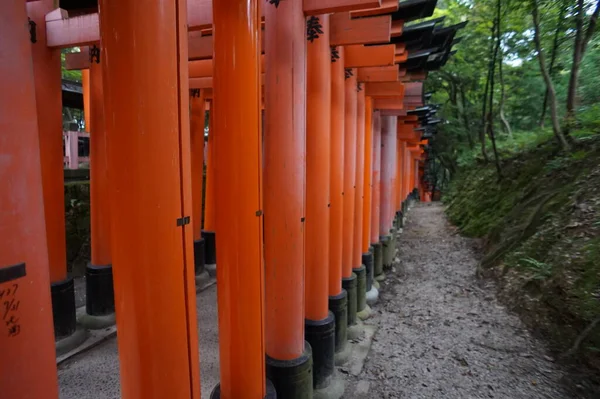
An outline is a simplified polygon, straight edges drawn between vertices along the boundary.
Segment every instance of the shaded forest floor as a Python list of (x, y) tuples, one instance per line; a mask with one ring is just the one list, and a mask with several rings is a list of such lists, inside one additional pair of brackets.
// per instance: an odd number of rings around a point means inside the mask
[(380, 303), (374, 306), (375, 316), (366, 322), (378, 327), (362, 373), (355, 377), (348, 374), (345, 398), (457, 398), (507, 398), (513, 399), (554, 398), (588, 398), (597, 397), (587, 391), (591, 388), (577, 380), (552, 357), (542, 342), (532, 336), (524, 323), (496, 299), (494, 280), (477, 278), (477, 267), (480, 259), (478, 241), (461, 236), (446, 220), (441, 203), (416, 205), (409, 213), (409, 222), (397, 240), (400, 252), (393, 269), (386, 272), (387, 278), (382, 285)]
[(497, 279), (499, 297), (508, 308), (518, 313), (529, 328), (548, 342), (553, 356), (573, 365), (584, 373), (587, 369), (599, 379), (600, 367), (600, 135), (577, 139), (571, 154), (560, 152), (552, 140), (504, 160), (502, 164), (503, 178), (499, 182), (493, 165), (474, 164), (458, 173), (446, 198), (448, 218), (467, 236), (483, 238), (483, 258), (479, 265), (479, 274)]

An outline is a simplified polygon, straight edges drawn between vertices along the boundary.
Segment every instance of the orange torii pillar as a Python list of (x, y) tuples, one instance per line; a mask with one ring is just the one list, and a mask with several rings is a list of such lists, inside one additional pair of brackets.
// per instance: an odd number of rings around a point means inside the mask
[(260, 14), (258, 0), (224, 0), (213, 3), (214, 55), (213, 105), (210, 116), (211, 128), (219, 132), (218, 144), (209, 153), (209, 163), (214, 166), (216, 215), (216, 229), (220, 238), (217, 244), (220, 265), (217, 270), (220, 356), (220, 383), (212, 393), (211, 398), (238, 399), (251, 399), (274, 398), (275, 393), (272, 384), (265, 384), (264, 315), (263, 229), (262, 184), (262, 159), (260, 57)]
[(193, 256), (191, 174), (189, 123), (189, 94), (187, 86), (187, 38), (185, 1), (146, 2), (101, 0), (99, 6), (101, 40), (103, 47), (101, 62), (105, 72), (104, 87), (108, 154), (110, 175), (111, 221), (111, 241), (121, 377), (121, 392), (123, 399), (144, 398), (200, 398), (196, 303)]
[(398, 227), (403, 229), (406, 213), (406, 196), (407, 196), (405, 187), (406, 185), (406, 179), (407, 177), (405, 171), (406, 165), (407, 149), (407, 145), (406, 141), (398, 139), (398, 144), (399, 148), (398, 153), (398, 165), (399, 183), (398, 188), (400, 205), (400, 209), (398, 219)]
[(215, 176), (216, 154), (216, 145), (217, 137), (214, 123), (215, 117), (215, 104), (214, 99), (209, 102), (209, 129), (207, 141), (206, 170), (206, 180), (204, 186), (204, 204), (203, 227), (201, 235), (204, 240), (204, 257), (205, 267), (210, 274), (214, 275), (216, 272), (216, 211), (215, 190), (216, 180)]
[(344, 48), (340, 46), (331, 48), (331, 100), (330, 185), (330, 206), (329, 253), (329, 308), (335, 316), (335, 351), (336, 363), (343, 362), (349, 355), (350, 347), (347, 342), (348, 294), (342, 287), (343, 220), (344, 210), (343, 196), (344, 188), (345, 110), (345, 93), (344, 80), (345, 76), (344, 63)]
[(37, 398), (58, 399), (58, 390), (55, 351), (52, 328), (52, 318), (50, 298), (50, 284), (44, 215), (39, 139), (31, 55), (31, 35), (28, 28), (25, 4), (22, 0), (8, 0), (0, 3), (0, 72), (0, 140), (0, 180), (3, 186), (0, 192), (0, 298), (2, 305), (0, 316), (0, 350), (3, 360), (0, 364), (0, 389), (4, 398)]
[(267, 375), (272, 381), (280, 398), (312, 398), (313, 392), (311, 349), (304, 341), (304, 251), (306, 160), (306, 24), (301, 1), (285, 1), (278, 4), (264, 4), (265, 24), (265, 61), (266, 67), (265, 90), (264, 151), (264, 202), (265, 222), (264, 226), (265, 268), (265, 335)]
[(204, 172), (204, 139), (205, 117), (206, 113), (205, 108), (205, 89), (192, 89), (190, 92), (190, 134), (191, 156), (192, 178), (192, 198), (193, 204), (192, 223), (194, 243), (194, 259), (196, 282), (200, 287), (208, 281), (208, 274), (205, 269), (205, 240), (202, 236), (202, 204)]
[(419, 189), (420, 189), (419, 168), (420, 158), (420, 154), (415, 156), (414, 165), (413, 187), (413, 192), (415, 193), (417, 201), (418, 200), (420, 200)]
[(357, 275), (352, 271), (360, 265), (354, 265), (353, 247), (354, 241), (354, 223), (356, 179), (356, 170), (357, 106), (357, 84), (356, 69), (345, 68), (345, 114), (344, 162), (343, 221), (342, 244), (342, 286), (348, 294), (348, 327), (357, 325)]
[(100, 329), (115, 323), (115, 309), (111, 250), (110, 205), (110, 198), (109, 194), (110, 186), (107, 147), (107, 133), (105, 123), (105, 108), (103, 90), (103, 69), (100, 63), (101, 54), (97, 53), (93, 58), (88, 71), (90, 84), (89, 89), (89, 114), (86, 118), (86, 127), (90, 134), (90, 205), (91, 249), (91, 262), (86, 268), (86, 314), (80, 320), (87, 328)]
[(367, 285), (367, 269), (363, 262), (362, 256), (363, 252), (362, 240), (363, 226), (364, 185), (365, 165), (365, 91), (362, 83), (357, 83), (356, 124), (356, 138), (355, 163), (356, 167), (355, 180), (355, 200), (354, 223), (353, 227), (354, 233), (352, 249), (352, 256), (353, 272), (357, 277), (356, 281), (357, 289), (357, 317), (364, 319), (368, 318), (370, 314), (370, 308), (367, 307), (366, 299)]
[(404, 187), (404, 191), (405, 207), (406, 209), (404, 213), (406, 218), (406, 214), (410, 205), (410, 195), (411, 191), (410, 184), (410, 177), (412, 166), (411, 168), (412, 160), (412, 155), (410, 150), (410, 146), (407, 142), (404, 162), (404, 175), (403, 179)]
[(374, 266), (374, 249), (371, 245), (370, 237), (372, 212), (371, 213), (373, 183), (372, 185), (373, 163), (373, 126), (374, 122), (373, 107), (373, 98), (368, 95), (365, 99), (365, 120), (364, 127), (365, 131), (364, 154), (363, 192), (364, 197), (363, 204), (363, 215), (361, 233), (362, 264), (366, 267), (367, 278), (366, 283), (366, 301), (368, 305), (372, 305), (378, 300), (378, 290), (373, 286)]
[[(381, 205), (379, 227), (380, 238), (382, 245), (382, 262), (384, 268), (390, 266), (393, 259), (392, 252), (394, 238), (391, 234), (391, 229), (393, 202), (393, 186), (394, 156), (396, 149), (396, 143), (397, 117), (393, 116), (382, 116), (381, 147)], [(375, 278), (379, 281), (385, 279), (385, 275), (381, 269), (381, 274), (376, 274)]]
[(331, 79), (329, 35), (329, 14), (309, 17), (310, 24), (321, 27), (322, 34), (315, 33), (309, 40), (307, 47), (307, 89), (306, 112), (306, 216), (305, 247), (304, 251), (306, 280), (305, 285), (305, 329), (306, 341), (312, 346), (313, 362), (313, 389), (327, 388), (330, 384), (334, 369), (335, 337), (335, 322), (333, 313), (329, 312), (328, 297), (329, 270), (325, 266), (329, 259), (330, 146), (331, 116)]
[(44, 199), (44, 206), (50, 275), (55, 336), (57, 343), (57, 352), (62, 353), (72, 349), (85, 339), (85, 331), (76, 328), (76, 315), (73, 279), (67, 276), (66, 242), (64, 205), (64, 181), (63, 158), (62, 125), (61, 55), (59, 49), (49, 49), (46, 44), (46, 30), (45, 15), (54, 9), (54, 0), (27, 2), (27, 15), (35, 25), (36, 43), (31, 44), (32, 53), (39, 138)]
[[(382, 131), (381, 126), (382, 122), (382, 118), (379, 111), (373, 113), (373, 128), (372, 157), (373, 166), (372, 167), (372, 186), (371, 217), (370, 240), (374, 256), (373, 263), (373, 278), (383, 274), (383, 251), (379, 233), (380, 231), (381, 207), (381, 138)], [(374, 279), (373, 284), (376, 289), (378, 289), (378, 282)]]

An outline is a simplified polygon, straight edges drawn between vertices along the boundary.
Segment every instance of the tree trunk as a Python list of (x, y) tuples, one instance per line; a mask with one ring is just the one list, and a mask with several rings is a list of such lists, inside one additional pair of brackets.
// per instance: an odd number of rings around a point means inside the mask
[(504, 127), (505, 132), (511, 139), (513, 135), (511, 127), (505, 115), (505, 104), (506, 98), (504, 78), (503, 69), (503, 52), (501, 48), (501, 36), (502, 32), (501, 27), (501, 20), (500, 13), (501, 9), (500, 0), (498, 0), (498, 16), (497, 39), (497, 48), (500, 49), (498, 62), (499, 66), (499, 75), (501, 90), (501, 95), (499, 107), (499, 115)]
[[(495, 47), (494, 35), (492, 33), (492, 39), (490, 42), (490, 63), (488, 69), (487, 79), (484, 91), (483, 100), (481, 122), (481, 129), (479, 133), (479, 137), (481, 145), (481, 150), (485, 161), (489, 163), (489, 158), (487, 154), (486, 145), (486, 140), (485, 136), (487, 131), (487, 125), (488, 121), (487, 114), (487, 108), (489, 89), (491, 77), (493, 73), (493, 55)], [(495, 32), (496, 26), (496, 21), (494, 18), (494, 24), (492, 28), (492, 32)]]
[[(559, 47), (559, 38), (561, 33), (563, 29), (563, 23), (564, 17), (566, 13), (567, 8), (567, 4), (563, 1), (559, 14), (555, 32), (553, 42), (551, 57), (549, 68), (549, 73), (552, 80), (554, 77), (554, 69)], [(546, 113), (548, 105), (548, 90), (546, 90), (543, 103), (542, 109), (542, 113), (540, 119), (539, 125), (542, 129), (545, 123)]]
[(570, 131), (575, 124), (576, 118), (576, 104), (578, 85), (581, 63), (589, 41), (593, 36), (596, 26), (600, 9), (600, 0), (598, 0), (595, 10), (590, 19), (588, 27), (584, 34), (584, 23), (585, 13), (584, 0), (577, 0), (576, 34), (575, 38), (573, 58), (572, 66), (567, 95), (567, 102), (566, 125), (565, 134), (569, 135)]
[(538, 53), (538, 60), (540, 65), (540, 69), (546, 84), (549, 100), (549, 104), (553, 129), (554, 134), (564, 150), (570, 150), (570, 146), (562, 132), (560, 126), (558, 119), (556, 92), (548, 71), (542, 49), (540, 35), (540, 27), (538, 5), (537, 0), (531, 0), (533, 21), (534, 25), (534, 40), (536, 49)]
[(490, 86), (489, 111), (488, 133), (490, 136), (492, 142), (496, 167), (499, 181), (503, 178), (498, 154), (494, 129), (493, 112), (494, 86), (495, 80), (495, 72), (496, 64), (500, 47), (500, 41), (499, 37), (500, 33), (501, 7), (501, 0), (497, 0), (497, 14), (492, 34), (492, 40), (496, 34), (497, 39), (494, 48), (490, 70)]
[(466, 96), (464, 88), (462, 85), (459, 85), (459, 91), (461, 100), (460, 105), (461, 103), (461, 112), (462, 118), (466, 133), (470, 149), (474, 149), (474, 144), (473, 139), (471, 135), (470, 126), (471, 126), (467, 112), (467, 107)]

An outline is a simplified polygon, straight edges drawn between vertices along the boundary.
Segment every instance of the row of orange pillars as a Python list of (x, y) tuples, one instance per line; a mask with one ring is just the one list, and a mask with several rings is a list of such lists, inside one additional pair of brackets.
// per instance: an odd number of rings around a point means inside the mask
[[(372, 98), (365, 95), (352, 70), (344, 70), (344, 48), (330, 49), (328, 38), (328, 15), (319, 15), (324, 33), (307, 44), (302, 2), (288, 0), (266, 8), (264, 105), (261, 100), (260, 19), (257, 0), (225, 0), (213, 2), (214, 70), (210, 120), (215, 133), (209, 145), (207, 223), (214, 223), (216, 238), (220, 356), (220, 382), (210, 397), (231, 399), (308, 398), (331, 382), (336, 356), (343, 359), (352, 329), (360, 328), (359, 313), (368, 311), (367, 295), (376, 295), (376, 282), (393, 256), (393, 220), (400, 221), (410, 193), (419, 188), (420, 148), (397, 138), (399, 118), (374, 112)], [(200, 232), (205, 101), (210, 99), (206, 90), (190, 96), (187, 87), (187, 37), (183, 1), (100, 1), (101, 62), (90, 66), (91, 181), (92, 257), (88, 274), (99, 274), (97, 292), (88, 286), (88, 315), (105, 316), (116, 310), (122, 398), (200, 398), (195, 279), (202, 267), (196, 267), (194, 250), (202, 240)], [(67, 278), (61, 148), (60, 52), (31, 44), (30, 23), (41, 20), (48, 10), (20, 0), (4, 0), (0, 6), (0, 280), (0, 397), (12, 398), (58, 398), (55, 339), (73, 333), (74, 325), (53, 316), (51, 298), (72, 289), (73, 281)], [(114, 279), (114, 297), (104, 292), (106, 278)], [(44, 30), (37, 30), (37, 40), (43, 40)], [(95, 295), (104, 299), (89, 305)]]

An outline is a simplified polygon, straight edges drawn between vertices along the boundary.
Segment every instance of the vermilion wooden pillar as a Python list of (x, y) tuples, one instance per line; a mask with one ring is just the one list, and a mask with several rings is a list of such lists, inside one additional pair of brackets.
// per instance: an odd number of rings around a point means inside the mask
[(355, 155), (356, 159), (354, 216), (353, 233), (352, 258), (353, 271), (357, 278), (357, 312), (362, 312), (366, 307), (366, 302), (367, 270), (362, 261), (362, 240), (363, 218), (364, 185), (365, 163), (365, 92), (361, 83), (357, 83), (356, 127), (356, 148)]
[(403, 159), (402, 154), (402, 140), (398, 139), (397, 135), (396, 158), (397, 156), (396, 163), (396, 170), (395, 172), (397, 177), (396, 192), (396, 214), (399, 220), (401, 216), (402, 202), (403, 200), (401, 192), (403, 183), (402, 166)]
[(2, 304), (0, 316), (0, 351), (3, 360), (0, 364), (0, 390), (3, 398), (58, 398), (58, 390), (50, 297), (50, 285), (45, 227), (39, 140), (30, 41), (25, 4), (22, 0), (8, 0), (0, 3), (0, 114), (0, 177), (3, 186), (0, 192), (0, 295)]
[(81, 69), (81, 79), (83, 95), (84, 119), (85, 129), (88, 133), (91, 129), (90, 116), (91, 112), (90, 107), (90, 69)]
[(331, 138), (330, 201), (331, 205), (330, 209), (329, 250), (329, 308), (335, 316), (335, 350), (337, 355), (341, 356), (347, 347), (347, 293), (342, 287), (342, 250), (344, 205), (343, 201), (344, 181), (345, 116), (344, 57), (344, 48), (340, 46), (331, 48)]
[(367, 96), (365, 100), (365, 132), (364, 155), (364, 192), (363, 215), (362, 239), (361, 244), (363, 255), (369, 252), (370, 244), (371, 220), (372, 189), (373, 187), (373, 151), (374, 131), (373, 126), (375, 121), (373, 113), (373, 102), (372, 97)]
[(412, 166), (411, 168), (412, 160), (412, 155), (409, 148), (408, 143), (406, 147), (406, 148), (404, 164), (404, 199), (408, 198), (409, 197), (411, 188), (410, 187), (410, 177)]
[(219, 135), (213, 152), (209, 152), (209, 162), (214, 166), (215, 176), (216, 230), (219, 235), (217, 250), (219, 257), (219, 266), (217, 270), (218, 290), (220, 364), (220, 387), (213, 391), (212, 398), (241, 399), (263, 399), (267, 391), (265, 384), (264, 316), (263, 227), (262, 186), (262, 137), (260, 129), (260, 108), (261, 94), (260, 71), (260, 16), (258, 0), (224, 0), (213, 3), (214, 61), (213, 105), (210, 116), (211, 126)]
[(43, 0), (27, 3), (27, 15), (36, 25), (37, 42), (31, 45), (35, 86), (35, 94), (37, 113), (44, 199), (44, 209), (48, 250), (55, 333), (56, 340), (70, 336), (76, 332), (74, 289), (73, 280), (67, 277), (66, 243), (64, 201), (64, 186), (62, 124), (61, 58), (59, 49), (49, 49), (46, 44), (45, 15), (54, 9), (54, 0)]
[(300, 398), (312, 396), (312, 362), (309, 351), (305, 351), (304, 330), (304, 237), (306, 165), (306, 27), (301, 1), (285, 1), (278, 4), (265, 3), (265, 63), (266, 67), (265, 88), (264, 155), (264, 200), (265, 222), (264, 230), (265, 250), (265, 293), (267, 374), (272, 381), (280, 397)]
[(382, 151), (381, 147), (382, 137), (381, 139), (382, 131), (381, 126), (382, 122), (382, 118), (379, 111), (373, 113), (373, 141), (372, 149), (373, 153), (372, 158), (373, 162), (372, 173), (371, 227), (370, 230), (370, 242), (373, 248), (374, 259), (373, 272), (373, 278), (381, 275), (383, 271), (382, 254), (382, 244), (380, 240), (381, 199), (381, 155)]
[(205, 265), (212, 265), (216, 264), (216, 207), (215, 197), (216, 173), (215, 169), (216, 161), (216, 152), (217, 130), (214, 123), (215, 117), (215, 104), (214, 99), (209, 102), (209, 128), (207, 146), (206, 173), (206, 179), (205, 186), (203, 229), (201, 234), (204, 239), (205, 261)]
[(203, 190), (204, 168), (204, 147), (205, 107), (205, 89), (190, 90), (190, 131), (191, 153), (192, 177), (192, 193), (193, 209), (192, 216), (194, 247), (194, 258), (196, 279), (201, 280), (206, 274), (204, 269), (205, 253), (205, 241), (202, 235), (202, 204)]
[(344, 129), (345, 133), (344, 152), (344, 181), (343, 202), (344, 210), (342, 240), (342, 285), (348, 294), (348, 326), (356, 325), (357, 301), (357, 277), (353, 272), (353, 268), (358, 265), (353, 264), (354, 225), (356, 172), (356, 151), (357, 125), (356, 121), (357, 103), (357, 82), (356, 69), (349, 68), (345, 70), (345, 124)]
[(392, 152), (395, 151), (395, 147), (392, 147), (392, 134), (396, 134), (395, 130), (396, 122), (395, 124), (396, 117), (392, 116), (382, 116), (382, 130), (381, 135), (382, 139), (381, 154), (381, 203), (379, 233), (382, 238), (388, 236), (390, 227), (389, 222), (389, 218), (391, 214), (392, 202), (392, 179), (393, 165)]
[(306, 120), (306, 177), (305, 266), (306, 279), (305, 286), (305, 330), (306, 338), (313, 350), (313, 388), (318, 389), (325, 388), (329, 385), (334, 368), (335, 337), (335, 322), (333, 314), (328, 311), (328, 289), (329, 271), (327, 265), (329, 261), (330, 191), (331, 71), (330, 65), (331, 59), (329, 41), (329, 14), (310, 17), (311, 24), (320, 24), (322, 33), (315, 32), (307, 46), (307, 85)]
[[(382, 267), (391, 266), (393, 242), (393, 237), (391, 234), (392, 215), (394, 204), (393, 188), (394, 180), (394, 155), (396, 151), (396, 146), (395, 142), (397, 126), (397, 117), (393, 116), (383, 116), (381, 126), (381, 187), (380, 185), (381, 197), (379, 228), (380, 239), (382, 244), (382, 258), (381, 256)], [(376, 278), (379, 280), (386, 278), (377, 264), (376, 273)]]
[(398, 140), (399, 144), (399, 155), (398, 164), (400, 180), (399, 188), (400, 204), (401, 209), (402, 213), (402, 217), (400, 220), (400, 226), (403, 226), (404, 224), (405, 201), (407, 196), (406, 189), (406, 182), (407, 178), (406, 173), (407, 142), (403, 140)]
[(364, 128), (365, 132), (364, 155), (363, 192), (364, 197), (363, 206), (363, 216), (361, 232), (361, 241), (362, 263), (366, 268), (367, 278), (366, 282), (367, 302), (372, 303), (377, 300), (377, 291), (372, 291), (373, 270), (374, 262), (373, 249), (370, 245), (371, 215), (372, 193), (373, 155), (373, 101), (371, 97), (367, 96), (365, 100), (365, 119)]
[[(111, 219), (109, 189), (110, 191), (110, 182), (108, 166), (107, 134), (105, 122), (103, 83), (103, 73), (99, 58), (91, 62), (89, 70), (90, 86), (90, 111), (86, 122), (90, 133), (90, 207), (91, 229), (91, 264), (86, 267), (86, 310), (88, 315), (95, 316), (105, 316), (114, 314), (114, 294), (112, 268), (110, 223)], [(114, 318), (95, 325), (101, 328), (108, 324), (114, 324)]]
[(158, 1), (150, 2), (101, 0), (99, 6), (101, 40), (105, 51), (101, 61), (106, 69), (104, 91), (108, 106), (106, 121), (108, 136), (109, 170), (122, 171), (110, 175), (112, 256), (114, 267), (115, 296), (121, 378), (121, 394), (123, 398), (200, 398), (200, 390), (196, 307), (193, 256), (191, 173), (189, 123), (188, 60), (186, 1)]
[[(397, 183), (398, 185), (397, 170), (397, 121), (396, 123), (396, 128), (391, 135), (391, 146), (390, 150), (391, 160), (391, 168), (390, 172), (391, 176), (391, 194), (390, 213), (389, 217), (390, 221), (390, 229), (393, 228), (393, 223), (396, 211), (397, 195)], [(396, 117), (396, 122), (398, 119)]]

